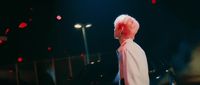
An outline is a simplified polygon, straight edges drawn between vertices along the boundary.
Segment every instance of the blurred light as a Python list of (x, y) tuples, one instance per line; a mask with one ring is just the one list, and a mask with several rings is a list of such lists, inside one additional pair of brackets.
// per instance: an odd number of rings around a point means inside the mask
[(10, 32), (10, 28), (7, 28), (5, 31), (5, 35), (6, 35)]
[(48, 47), (47, 51), (48, 49), (48, 52), (50, 52), (52, 51), (52, 47)]
[(23, 58), (22, 57), (18, 57), (17, 61), (20, 63), (23, 62)]
[(75, 28), (79, 29), (83, 27), (82, 26), (81, 24), (75, 24), (74, 27)]
[(92, 26), (92, 24), (88, 24), (84, 27), (88, 28)]
[(5, 36), (0, 36), (0, 45), (2, 45), (7, 41), (7, 37)]
[(100, 77), (102, 78), (103, 76), (101, 73)]
[(31, 11), (34, 9), (31, 7), (30, 10)]
[(89, 64), (94, 64), (96, 62), (92, 62)]
[(27, 23), (25, 22), (21, 22), (18, 27), (22, 29), (23, 29), (27, 27)]
[(9, 70), (10, 73), (14, 72), (12, 71), (14, 70)]
[(159, 79), (160, 77), (161, 76), (157, 76), (156, 79)]
[(149, 71), (151, 72), (149, 73), (155, 73), (156, 70), (154, 69)]
[(169, 70), (164, 70), (167, 72), (169, 72)]
[(57, 20), (61, 20), (63, 18), (59, 15), (57, 15), (56, 18)]
[(84, 53), (81, 53), (80, 57), (81, 56), (85, 56)]
[[(81, 53), (80, 57), (84, 64), (85, 66), (87, 62), (86, 61), (86, 55), (83, 53)], [(89, 64), (89, 63), (88, 62), (88, 64)]]
[(4, 44), (3, 43), (3, 40), (0, 39), (0, 45)]
[(153, 5), (156, 4), (156, 0), (151, 0)]
[(97, 60), (97, 62), (101, 62), (101, 60)]
[(0, 40), (5, 41), (7, 41), (7, 36), (0, 36)]
[(54, 67), (50, 67), (52, 68), (49, 68), (46, 70), (49, 75), (50, 75), (54, 82), (54, 84), (56, 80), (55, 71)]
[(82, 61), (86, 62), (85, 61), (85, 54), (83, 53), (81, 53), (80, 57)]

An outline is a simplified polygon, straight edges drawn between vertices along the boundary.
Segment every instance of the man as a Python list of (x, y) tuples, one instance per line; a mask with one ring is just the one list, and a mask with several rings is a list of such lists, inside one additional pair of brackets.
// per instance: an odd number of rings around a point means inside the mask
[(119, 62), (119, 72), (118, 72), (121, 84), (122, 85), (149, 85), (149, 84), (148, 65), (147, 60), (145, 53), (141, 47), (136, 43), (133, 41), (135, 38), (135, 36), (138, 31), (139, 27), (139, 23), (132, 17), (128, 15), (123, 14), (119, 16), (118, 16), (114, 22), (114, 27), (115, 27), (114, 31), (114, 35), (115, 39), (118, 39), (120, 43), (120, 46), (117, 51)]

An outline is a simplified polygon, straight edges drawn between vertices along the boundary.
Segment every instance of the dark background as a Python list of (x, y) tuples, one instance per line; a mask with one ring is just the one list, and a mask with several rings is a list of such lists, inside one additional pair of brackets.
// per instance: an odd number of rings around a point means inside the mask
[[(0, 0), (0, 35), (3, 36), (5, 35), (8, 39), (3, 45), (0, 45), (0, 65), (12, 64), (16, 63), (18, 57), (23, 57), (24, 61), (25, 62), (53, 58), (51, 57), (59, 58), (71, 56), (78, 56), (84, 53), (84, 48), (83, 39), (82, 35), (81, 30), (74, 29), (74, 24), (79, 23), (92, 23), (92, 27), (86, 30), (89, 50), (90, 54), (94, 54), (99, 53), (103, 55), (108, 54), (112, 56), (102, 56), (106, 62), (116, 62), (115, 51), (119, 45), (118, 41), (113, 38), (113, 30), (114, 28), (113, 23), (116, 17), (121, 14), (128, 14), (134, 17), (138, 20), (140, 24), (140, 28), (139, 32), (136, 37), (135, 41), (143, 48), (146, 53), (148, 60), (149, 65), (149, 69), (160, 68), (160, 65), (164, 64), (167, 66), (173, 66), (178, 70), (182, 68), (189, 61), (192, 49), (193, 49), (199, 44), (200, 40), (200, 26), (199, 22), (200, 18), (198, 0), (157, 0), (157, 4), (152, 4), (150, 0)], [(21, 22), (25, 22), (29, 25), (23, 29), (18, 28), (18, 26)], [(7, 35), (3, 34), (8, 27), (11, 31)], [(56, 19), (57, 14), (63, 17), (60, 21)], [(53, 48), (51, 52), (46, 49), (49, 47)], [(183, 64), (175, 64), (180, 60)]]

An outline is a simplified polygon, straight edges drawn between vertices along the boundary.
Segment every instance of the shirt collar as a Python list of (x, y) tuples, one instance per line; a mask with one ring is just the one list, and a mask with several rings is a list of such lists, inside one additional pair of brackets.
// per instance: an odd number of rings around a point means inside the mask
[(133, 40), (129, 38), (129, 39), (124, 40), (121, 44), (119, 48), (116, 50), (119, 52), (121, 47), (122, 47), (128, 42), (133, 42)]
[(132, 41), (130, 42), (134, 41), (133, 40), (129, 38), (129, 39), (124, 40), (121, 45), (122, 46), (128, 42)]

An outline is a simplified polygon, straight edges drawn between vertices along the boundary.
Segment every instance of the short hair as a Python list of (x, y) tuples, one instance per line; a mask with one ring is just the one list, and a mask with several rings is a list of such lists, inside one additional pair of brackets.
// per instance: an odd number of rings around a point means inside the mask
[(137, 20), (136, 19), (132, 17), (127, 14), (122, 14), (120, 15), (115, 19), (114, 24), (115, 29), (116, 27), (120, 27), (121, 25), (125, 25), (129, 22), (127, 21), (131, 21), (130, 20), (134, 23), (131, 25), (134, 25), (133, 28), (129, 28), (128, 26), (129, 29), (127, 30), (131, 30), (129, 31), (133, 32), (134, 36), (136, 34), (139, 28), (139, 24)]

